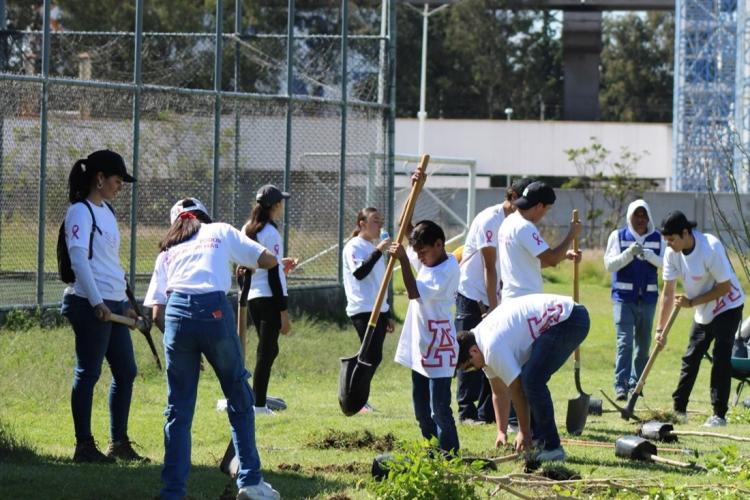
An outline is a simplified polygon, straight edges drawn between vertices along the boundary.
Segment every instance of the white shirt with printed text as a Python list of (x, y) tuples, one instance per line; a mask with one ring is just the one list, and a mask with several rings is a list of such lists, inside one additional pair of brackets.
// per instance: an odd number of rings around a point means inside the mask
[(718, 283), (730, 281), (731, 289), (727, 294), (713, 301), (695, 307), (694, 318), (695, 322), (704, 325), (710, 323), (716, 315), (740, 306), (744, 303), (744, 293), (722, 244), (715, 236), (693, 230), (692, 234), (695, 240), (695, 246), (691, 253), (685, 256), (682, 252), (676, 252), (667, 247), (664, 257), (663, 281), (671, 281), (681, 277), (683, 288), (687, 297), (691, 299), (709, 291)]
[[(126, 300), (126, 292), (125, 274), (120, 262), (119, 252), (120, 246), (120, 234), (116, 218), (112, 211), (104, 203), (100, 206), (90, 202), (73, 203), (67, 210), (64, 224), (65, 228), (66, 243), (69, 250), (75, 247), (85, 248), (88, 257), (89, 244), (92, 233), (92, 216), (85, 204), (88, 203), (94, 214), (97, 226), (101, 232), (94, 230), (93, 241), (93, 256), (89, 261), (95, 284), (102, 298), (106, 300), (121, 301)], [(74, 283), (66, 288), (65, 293), (73, 293), (78, 296), (87, 298), (81, 287), (78, 283)]]
[[(475, 301), (481, 301), (485, 306), (490, 304), (487, 292), (484, 273), (485, 268), (483, 256), (481, 250), (490, 247), (498, 249), (498, 231), (505, 217), (502, 203), (482, 210), (474, 219), (471, 224), (465, 240), (462, 259), (460, 264), (461, 274), (458, 291), (461, 295)], [(497, 276), (497, 288), (496, 295), (499, 300), (500, 294), (501, 277), (500, 260), (496, 258), (495, 265)]]
[[(282, 238), (278, 230), (272, 224), (268, 223), (256, 234), (256, 241), (276, 256), (279, 266), (278, 271), (283, 293), (286, 297), (288, 294), (286, 276), (283, 270), (283, 266), (282, 259), (284, 255), (284, 251)], [(257, 269), (252, 275), (250, 291), (248, 297), (249, 300), (262, 297), (272, 297), (273, 295), (268, 280), (268, 274), (270, 270), (262, 269)], [(245, 234), (246, 224), (242, 229), (243, 234)]]
[(484, 357), (486, 365), (484, 371), (488, 378), (500, 378), (506, 385), (510, 385), (520, 374), (523, 366), (530, 358), (533, 343), (551, 327), (569, 318), (575, 304), (572, 298), (566, 296), (551, 294), (530, 294), (521, 297), (503, 301), (498, 307), (491, 312), (473, 329), (477, 344)]
[[(347, 299), (346, 314), (350, 317), (358, 314), (372, 311), (385, 271), (385, 257), (381, 256), (374, 265), (372, 269), (364, 279), (358, 280), (353, 273), (377, 250), (376, 246), (366, 239), (356, 235), (348, 241), (344, 247), (343, 254), (343, 278), (345, 291)], [(387, 312), (389, 308), (386, 295), (381, 306), (380, 312)]]
[(433, 267), (424, 266), (416, 260), (413, 251), (409, 247), (410, 259), (417, 270), (416, 285), (419, 295), (418, 299), (410, 300), (395, 357), (396, 362), (429, 378), (453, 377), (457, 361), (458, 349), (453, 323), (453, 309), (460, 276), (459, 266), (454, 256), (449, 253), (446, 260)]
[(541, 273), (541, 263), (538, 256), (550, 247), (542, 236), (535, 224), (523, 218), (519, 212), (515, 212), (507, 217), (500, 227), (498, 240), (499, 246), (499, 259), (503, 285), (502, 292), (503, 299), (518, 297), (534, 293), (543, 293), (543, 283)]

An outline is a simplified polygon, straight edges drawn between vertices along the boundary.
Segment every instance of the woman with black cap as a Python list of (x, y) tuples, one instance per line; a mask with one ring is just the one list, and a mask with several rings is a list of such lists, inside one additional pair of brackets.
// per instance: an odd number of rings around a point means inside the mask
[[(71, 405), (76, 437), (74, 461), (106, 463), (118, 460), (144, 460), (133, 449), (127, 431), (133, 384), (137, 370), (131, 338), (127, 327), (108, 321), (112, 313), (136, 317), (127, 302), (125, 275), (119, 259), (120, 235), (116, 218), (110, 203), (126, 183), (135, 182), (135, 178), (128, 174), (122, 157), (113, 151), (101, 150), (90, 154), (87, 158), (76, 161), (69, 174), (69, 199), (71, 204), (66, 213), (63, 230), (74, 279), (64, 291), (61, 313), (69, 319), (75, 335), (76, 364), (71, 395)], [(91, 419), (93, 391), (101, 373), (102, 362), (106, 357), (113, 376), (109, 394), (110, 418), (110, 443), (105, 454), (98, 449), (91, 431)]]
[[(735, 334), (741, 321), (744, 301), (744, 293), (723, 245), (715, 236), (695, 231), (696, 223), (688, 220), (681, 211), (673, 211), (664, 219), (660, 231), (667, 244), (663, 262), (663, 289), (661, 297), (661, 308), (657, 330), (657, 343), (663, 347), (666, 342), (663, 331), (674, 306), (694, 309), (693, 322), (686, 351), (683, 357), (678, 385), (673, 394), (673, 407), (682, 424), (687, 422), (687, 405), (704, 355), (713, 341), (713, 362), (710, 381), (710, 396), (714, 414), (707, 419), (703, 426), (710, 427), (725, 426), (731, 382), (731, 357)], [(682, 280), (683, 294), (675, 294), (677, 278)]]
[(295, 267), (297, 260), (282, 257), (284, 252), (282, 238), (274, 221), (282, 218), (284, 207), (283, 201), (291, 197), (289, 193), (283, 192), (273, 185), (269, 184), (261, 187), (256, 194), (256, 203), (249, 218), (242, 231), (250, 238), (258, 242), (276, 256), (279, 265), (267, 270), (259, 269), (252, 275), (249, 296), (249, 311), (259, 337), (256, 355), (256, 363), (253, 375), (253, 390), (256, 396), (255, 415), (274, 414), (267, 406), (267, 392), (272, 366), (279, 351), (278, 343), (279, 333), (286, 335), (292, 330), (287, 308), (287, 292), (286, 273)]

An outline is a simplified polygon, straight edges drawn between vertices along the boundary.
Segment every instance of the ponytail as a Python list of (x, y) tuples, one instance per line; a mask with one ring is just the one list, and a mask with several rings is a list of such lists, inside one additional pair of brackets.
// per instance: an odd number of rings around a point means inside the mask
[(354, 237), (358, 236), (361, 230), (360, 227), (360, 222), (366, 221), (368, 216), (373, 213), (377, 213), (379, 211), (373, 207), (368, 207), (359, 210), (357, 214), (356, 225), (355, 229), (352, 232), (350, 236)]
[(264, 228), (267, 223), (271, 223), (275, 228), (276, 226), (271, 219), (271, 213), (272, 207), (264, 207), (258, 202), (253, 208), (251, 212), (250, 217), (246, 224), (246, 235), (251, 239), (257, 241), (257, 234)]
[(68, 195), (70, 203), (81, 201), (86, 199), (90, 193), (93, 176), (95, 175), (94, 169), (87, 168), (86, 163), (86, 159), (79, 159), (74, 164), (70, 172), (68, 181), (69, 193)]

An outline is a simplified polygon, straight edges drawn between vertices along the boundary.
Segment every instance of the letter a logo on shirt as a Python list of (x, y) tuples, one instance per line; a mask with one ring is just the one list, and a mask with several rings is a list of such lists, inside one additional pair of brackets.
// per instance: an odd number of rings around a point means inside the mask
[(451, 334), (451, 322), (448, 320), (428, 320), (428, 328), (432, 335), (432, 339), (426, 354), (422, 358), (422, 366), (426, 368), (438, 368), (443, 366), (444, 362), (444, 354), (448, 354), (448, 366), (454, 367), (456, 363), (453, 337)]

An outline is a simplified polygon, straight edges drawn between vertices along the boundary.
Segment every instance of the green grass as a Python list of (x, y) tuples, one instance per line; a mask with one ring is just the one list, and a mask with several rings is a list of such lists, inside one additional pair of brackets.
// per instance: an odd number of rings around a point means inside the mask
[[(130, 435), (153, 463), (145, 466), (81, 466), (71, 462), (74, 440), (69, 398), (74, 359), (73, 338), (70, 328), (34, 329), (22, 332), (0, 331), (0, 494), (1, 498), (139, 499), (157, 496), (163, 448), (162, 428), (166, 391), (163, 375), (156, 370), (143, 338), (133, 334), (140, 371), (135, 386), (130, 422)], [(257, 436), (265, 477), (287, 498), (368, 498), (363, 486), (373, 457), (381, 452), (371, 449), (319, 449), (319, 444), (332, 429), (338, 432), (369, 431), (378, 438), (390, 432), (400, 441), (420, 438), (411, 407), (409, 371), (392, 362), (399, 334), (390, 335), (385, 342), (384, 362), (374, 378), (370, 401), (380, 411), (367, 415), (344, 418), (337, 405), (339, 357), (353, 355), (358, 349), (356, 335), (352, 327), (341, 329), (333, 324), (296, 318), (293, 336), (281, 339), (281, 352), (273, 371), (269, 394), (285, 397), (290, 409), (273, 417), (257, 418)], [(188, 492), (193, 499), (233, 498), (236, 488), (216, 467), (230, 437), (226, 415), (214, 409), (221, 392), (212, 372), (202, 373), (193, 431), (193, 463)], [(581, 287), (581, 299), (592, 315), (592, 331), (582, 347), (583, 388), (597, 398), (599, 387), (611, 393), (615, 341), (606, 275), (596, 271), (601, 255), (584, 263), (586, 280)], [(652, 481), (665, 486), (720, 484), (724, 487), (739, 486), (743, 480), (682, 471), (670, 467), (616, 459), (611, 450), (567, 445), (567, 466), (586, 478), (623, 478), (642, 483)], [(679, 316), (667, 346), (655, 365), (638, 408), (668, 410), (671, 406), (670, 395), (678, 381), (679, 359), (687, 342), (690, 314)], [(618, 436), (635, 432), (635, 424), (622, 421), (617, 413), (608, 412), (600, 417), (590, 417), (581, 438), (612, 443)], [(493, 448), (495, 431), (493, 426), (459, 426), (460, 443), (467, 454), (489, 456), (497, 453)], [(557, 421), (563, 435), (567, 400), (576, 396), (571, 362), (552, 377), (550, 388), (555, 402)], [(107, 392), (110, 376), (106, 363), (94, 395), (93, 434), (105, 446), (108, 436)], [(704, 361), (689, 408), (699, 411), (683, 429), (698, 429), (710, 409), (708, 389), (709, 364)], [(572, 287), (569, 266), (545, 271), (546, 291), (568, 294)], [(715, 453), (724, 442), (712, 439), (683, 437), (679, 446), (697, 449), (702, 456)], [(726, 429), (733, 434), (750, 435), (749, 423), (736, 423)], [(521, 463), (501, 464), (499, 474), (521, 471)], [(401, 294), (396, 297), (396, 310), (402, 316), (407, 299)], [(750, 443), (739, 443), (740, 452), (750, 455)], [(255, 335), (251, 329), (249, 353), (255, 353)]]

